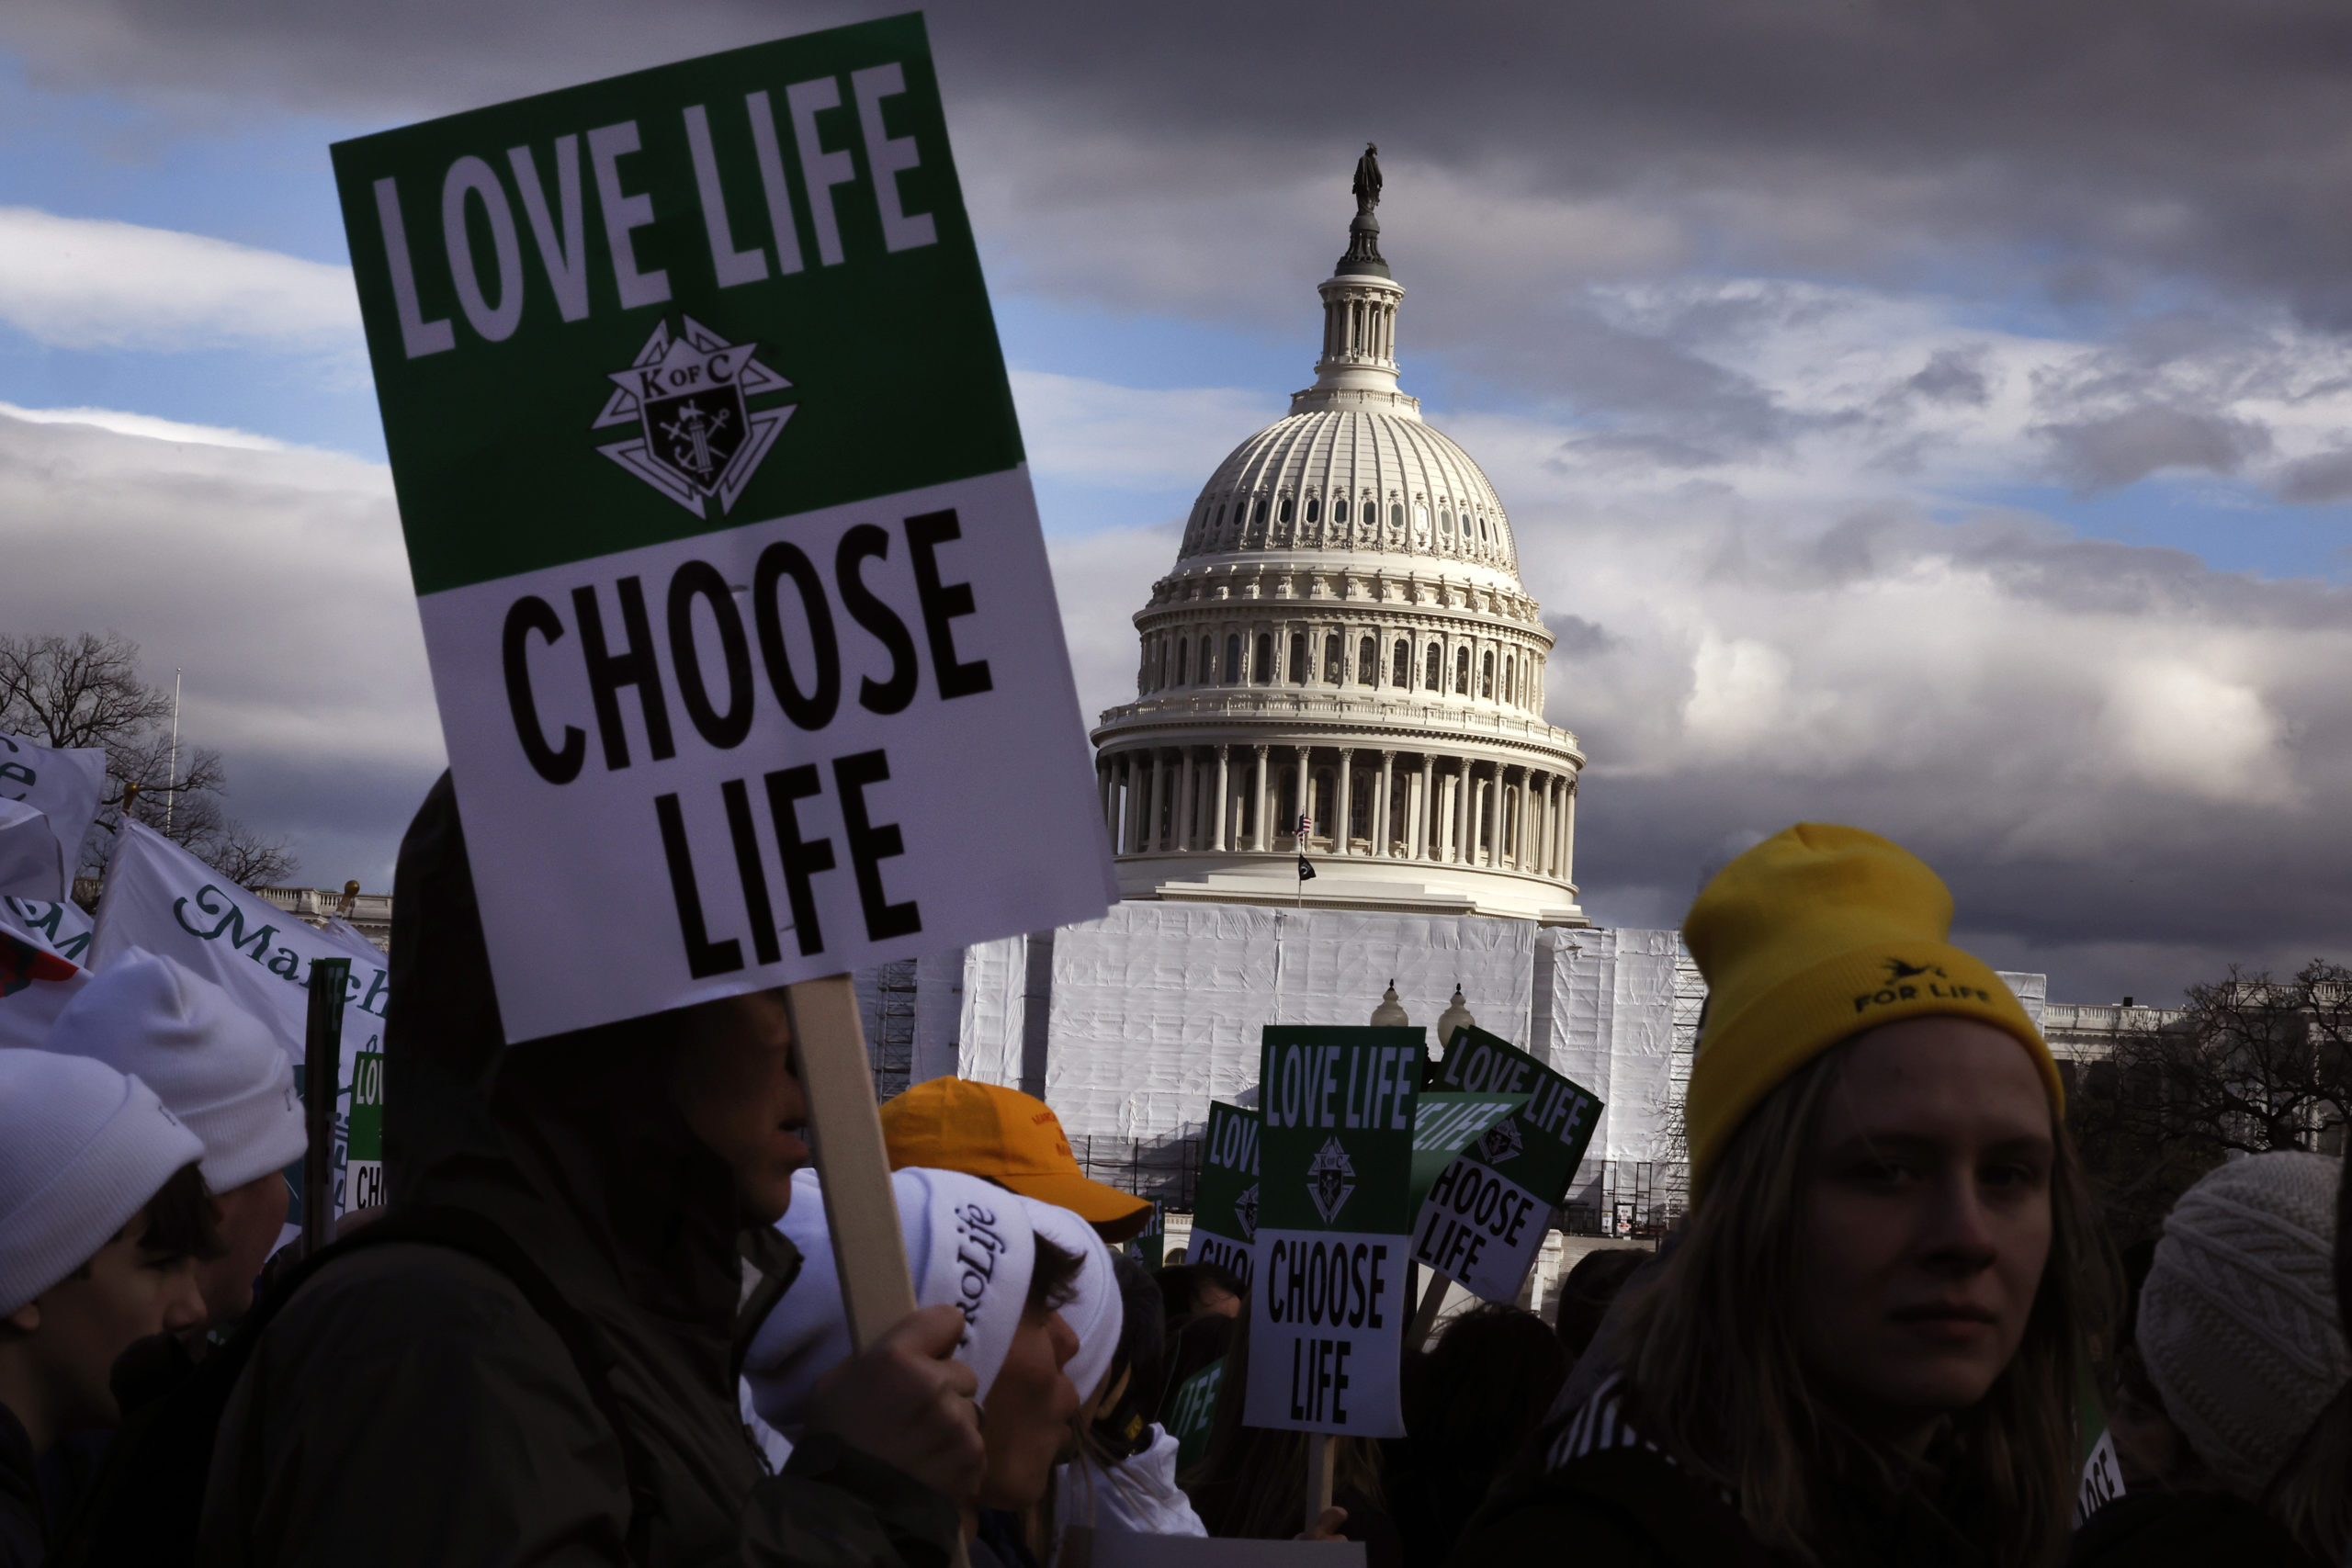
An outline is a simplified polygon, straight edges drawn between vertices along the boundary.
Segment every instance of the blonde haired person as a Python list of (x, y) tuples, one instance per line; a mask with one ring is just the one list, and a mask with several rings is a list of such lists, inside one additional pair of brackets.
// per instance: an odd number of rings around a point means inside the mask
[(1710, 881), (1685, 920), (1685, 936), (1711, 987), (1687, 1102), (1695, 1201), (1682, 1243), (1629, 1303), (1612, 1373), (1583, 1404), (1547, 1422), (1455, 1549), (1456, 1565), (1574, 1560), (1578, 1568), (1754, 1562), (1823, 1564), (2052, 1563), (2064, 1556), (2078, 1468), (2075, 1408), (2082, 1345), (2104, 1322), (2106, 1252), (2062, 1118), (2064, 1095), (2052, 1057), (2018, 1001), (1986, 964), (1949, 943), (1951, 895), (1926, 864), (1888, 840), (1851, 828), (1801, 823), (1743, 853)]

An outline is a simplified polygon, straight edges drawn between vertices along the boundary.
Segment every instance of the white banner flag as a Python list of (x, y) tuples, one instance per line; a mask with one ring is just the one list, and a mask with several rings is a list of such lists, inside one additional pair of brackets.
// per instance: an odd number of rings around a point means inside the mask
[(60, 750), (43, 747), (25, 739), (0, 733), (0, 801), (13, 801), (44, 815), (58, 847), (62, 874), (58, 885), (24, 886), (0, 881), (0, 892), (35, 898), (62, 899), (70, 896), (70, 881), (77, 867), (84, 840), (98, 809), (105, 780), (105, 750), (95, 748)]
[(41, 1048), (57, 1016), (90, 978), (86, 971), (46, 947), (18, 926), (14, 908), (0, 908), (0, 1048)]
[(134, 946), (165, 956), (223, 987), (236, 1002), (269, 1025), (294, 1064), (304, 1062), (311, 964), (317, 958), (344, 958), (352, 961), (345, 998), (334, 1123), (339, 1194), (356, 1055), (380, 1053), (382, 1025), (389, 992), (389, 959), (363, 960), (347, 946), (242, 887), (149, 828), (129, 823), (117, 841), (97, 912), (89, 967), (102, 970), (115, 956)]
[(86, 964), (94, 930), (90, 916), (71, 900), (39, 900), (11, 896), (0, 897), (0, 924), (6, 924), (20, 935), (79, 965)]
[(60, 844), (44, 813), (18, 802), (0, 798), (0, 892), (41, 899), (62, 898), (66, 889), (66, 878)]

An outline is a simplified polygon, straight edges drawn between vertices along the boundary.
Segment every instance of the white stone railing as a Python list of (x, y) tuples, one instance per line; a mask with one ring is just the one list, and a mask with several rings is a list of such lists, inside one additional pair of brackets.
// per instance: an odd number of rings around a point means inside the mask
[(1429, 726), (1489, 735), (1522, 738), (1575, 748), (1577, 737), (1534, 716), (1472, 706), (1338, 695), (1274, 688), (1234, 688), (1228, 691), (1209, 689), (1175, 696), (1152, 697), (1102, 711), (1101, 726), (1147, 720), (1214, 723), (1225, 719), (1289, 719), (1322, 723), (1359, 723), (1367, 726)]
[(322, 921), (340, 913), (357, 926), (389, 925), (391, 916), (391, 895), (360, 893), (354, 897), (352, 909), (345, 914), (341, 908), (344, 896), (341, 892), (303, 887), (265, 886), (250, 890), (258, 897), (307, 920)]

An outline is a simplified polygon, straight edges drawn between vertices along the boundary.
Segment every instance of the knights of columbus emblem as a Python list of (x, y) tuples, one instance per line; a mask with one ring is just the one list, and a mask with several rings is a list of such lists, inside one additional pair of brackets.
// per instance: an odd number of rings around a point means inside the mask
[(793, 412), (793, 405), (753, 410), (747, 399), (788, 389), (791, 383), (756, 360), (757, 343), (729, 344), (690, 317), (682, 317), (683, 331), (673, 337), (666, 319), (659, 322), (629, 367), (607, 377), (617, 387), (591, 428), (637, 427), (634, 437), (598, 447), (600, 452), (699, 517), (708, 517), (708, 502), (717, 500), (721, 515), (729, 512)]
[(1331, 1224), (1355, 1189), (1354, 1172), (1344, 1149), (1336, 1136), (1332, 1136), (1314, 1156), (1307, 1168), (1309, 1194), (1327, 1224)]
[(1481, 1159), (1490, 1165), (1500, 1165), (1519, 1156), (1523, 1151), (1523, 1144), (1516, 1116), (1507, 1116), (1488, 1128), (1482, 1136), (1478, 1152)]
[(1244, 1233), (1243, 1240), (1254, 1243), (1259, 1204), (1259, 1186), (1254, 1183), (1234, 1201), (1237, 1219)]

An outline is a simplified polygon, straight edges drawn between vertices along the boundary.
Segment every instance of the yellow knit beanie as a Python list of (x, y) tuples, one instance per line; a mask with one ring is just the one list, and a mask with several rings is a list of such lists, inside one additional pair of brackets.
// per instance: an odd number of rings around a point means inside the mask
[(1952, 913), (1951, 892), (1924, 862), (1885, 839), (1851, 827), (1799, 823), (1746, 852), (1722, 869), (1701, 893), (1683, 922), (1684, 937), (1710, 988), (1688, 1093), (1686, 1121), (1695, 1191), (1746, 1116), (1789, 1076), (1820, 1053), (1865, 1030), (1916, 1016), (1951, 1015), (1977, 1020), (2012, 1034), (2031, 1053), (2057, 1111), (2063, 1113), (2063, 1092), (2054, 1060), (2016, 997), (1985, 964), (1947, 942)]

